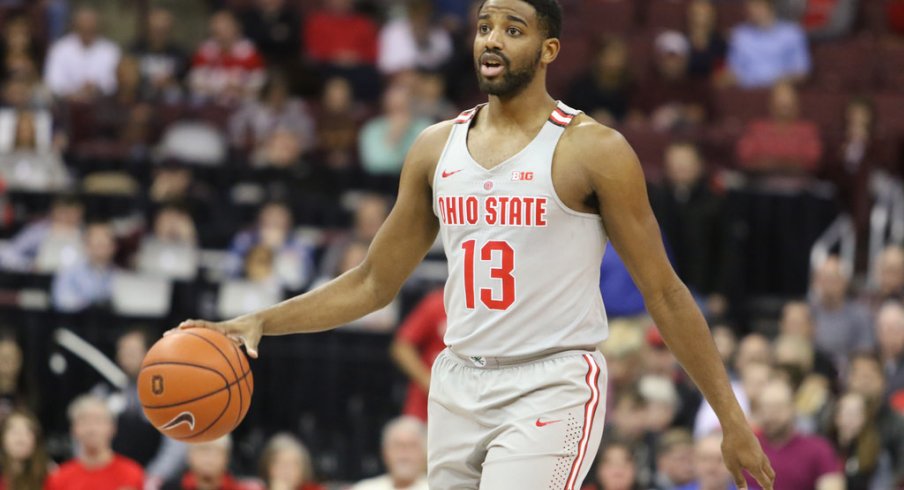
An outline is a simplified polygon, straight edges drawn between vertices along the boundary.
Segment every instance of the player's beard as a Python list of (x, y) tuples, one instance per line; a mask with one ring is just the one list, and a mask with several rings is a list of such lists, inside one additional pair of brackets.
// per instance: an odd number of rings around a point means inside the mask
[(510, 69), (511, 64), (509, 59), (501, 53), (495, 53), (503, 59), (504, 63), (504, 70), (502, 76), (493, 80), (488, 80), (480, 73), (481, 69), (480, 56), (475, 61), (475, 67), (477, 74), (479, 88), (482, 92), (492, 96), (496, 96), (506, 98), (514, 96), (521, 92), (533, 79), (538, 69), (542, 53), (542, 49), (538, 49), (533, 60), (529, 65), (519, 69)]

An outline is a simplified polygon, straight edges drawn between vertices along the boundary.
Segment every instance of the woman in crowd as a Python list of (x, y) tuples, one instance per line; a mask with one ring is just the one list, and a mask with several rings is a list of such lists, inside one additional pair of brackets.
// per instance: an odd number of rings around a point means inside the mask
[(641, 486), (637, 482), (637, 472), (633, 452), (628, 444), (612, 440), (601, 447), (598, 453), (595, 469), (588, 478), (589, 482), (584, 485), (582, 490), (640, 490)]
[(46, 453), (41, 429), (38, 420), (29, 412), (18, 410), (10, 414), (0, 426), (0, 490), (41, 490), (48, 473), (50, 461)]
[(271, 438), (263, 452), (260, 465), (260, 472), (268, 490), (324, 490), (324, 486), (315, 482), (310, 454), (306, 447), (294, 436), (287, 434), (278, 434)]

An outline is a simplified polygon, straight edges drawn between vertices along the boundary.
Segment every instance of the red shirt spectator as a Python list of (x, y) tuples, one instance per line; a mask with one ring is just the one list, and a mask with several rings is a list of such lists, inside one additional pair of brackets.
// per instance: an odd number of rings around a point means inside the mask
[[(820, 437), (800, 434), (795, 434), (784, 444), (773, 445), (763, 436), (759, 434), (758, 438), (766, 455), (770, 461), (776, 474), (775, 490), (804, 490), (817, 488), (816, 483), (822, 476), (842, 472), (841, 463), (828, 441)], [(760, 489), (755, 481), (751, 481), (750, 489)]]
[[(412, 380), (409, 386), (408, 393), (403, 409), (403, 414), (415, 416), (425, 421), (427, 420), (427, 388), (429, 384), (429, 371), (438, 355), (446, 348), (443, 340), (446, 324), (446, 313), (444, 307), (443, 292), (442, 288), (427, 295), (407, 318), (398, 330), (393, 348), (393, 357), (400, 366)], [(419, 356), (421, 366), (410, 366), (414, 352)]]
[(241, 37), (240, 28), (232, 13), (223, 10), (212, 17), (210, 23), (211, 38), (203, 43), (193, 57), (190, 78), (191, 91), (199, 97), (230, 101), (251, 96), (257, 93), (265, 80), (264, 62), (251, 41)]
[(343, 65), (375, 64), (377, 59), (378, 31), (376, 24), (366, 16), (354, 13), (352, 3), (348, 0), (329, 0), (325, 9), (314, 12), (309, 16), (304, 28), (304, 41), (308, 56), (315, 62)]
[[(215, 488), (218, 490), (250, 490), (251, 487), (241, 484), (229, 475), (223, 475)], [(191, 472), (182, 477), (180, 489), (183, 490), (197, 490), (203, 488), (209, 488), (211, 487), (201, 485), (196, 477)]]
[(801, 171), (813, 173), (818, 169), (823, 151), (818, 129), (814, 123), (798, 118), (798, 102), (794, 87), (787, 83), (777, 84), (773, 90), (771, 104), (772, 119), (754, 121), (749, 125), (737, 146), (739, 164), (744, 169), (756, 171)]
[(108, 464), (97, 468), (87, 468), (80, 460), (76, 459), (63, 464), (59, 469), (50, 476), (45, 486), (45, 490), (139, 490), (143, 488), (144, 476), (142, 468), (135, 462), (125, 457), (115, 454)]

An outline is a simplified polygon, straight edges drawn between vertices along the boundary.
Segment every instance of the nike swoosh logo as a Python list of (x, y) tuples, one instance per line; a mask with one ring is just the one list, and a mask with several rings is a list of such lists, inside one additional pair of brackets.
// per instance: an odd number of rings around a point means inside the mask
[(456, 171), (449, 172), (445, 170), (442, 173), (442, 178), (447, 178), (453, 175), (462, 171), (464, 169), (457, 169), (459, 170), (454, 170)]
[(160, 427), (160, 431), (166, 430), (170, 430), (175, 428), (183, 424), (188, 424), (190, 430), (194, 430), (195, 424), (195, 416), (190, 412), (186, 411), (180, 413), (170, 421)]
[(556, 420), (542, 421), (539, 417), (536, 421), (535, 425), (538, 427), (544, 427), (548, 425), (556, 423), (561, 422), (561, 420)]

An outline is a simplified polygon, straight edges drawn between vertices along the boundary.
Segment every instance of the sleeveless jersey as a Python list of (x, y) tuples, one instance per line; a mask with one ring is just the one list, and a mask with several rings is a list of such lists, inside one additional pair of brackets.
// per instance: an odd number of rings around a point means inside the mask
[(551, 171), (554, 151), (565, 129), (578, 112), (560, 102), (535, 138), (517, 154), (491, 169), (484, 168), (472, 157), (467, 146), (467, 136), (473, 119), (482, 106), (463, 112), (455, 121), (433, 177), (433, 209), (440, 222), (440, 231), (449, 267), (444, 299), (447, 315), (446, 345), (457, 354), (471, 358), (478, 363), (482, 357), (520, 357), (561, 350), (593, 348), (607, 336), (607, 321), (599, 287), (599, 270), (607, 239), (599, 215), (577, 212), (565, 206), (554, 190)]

